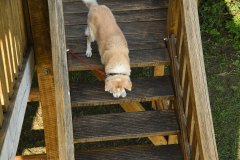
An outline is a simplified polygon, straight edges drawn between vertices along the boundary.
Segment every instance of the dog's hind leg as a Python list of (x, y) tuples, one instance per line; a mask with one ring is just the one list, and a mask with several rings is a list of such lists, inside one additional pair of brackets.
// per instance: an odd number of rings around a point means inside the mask
[(85, 31), (85, 35), (87, 36), (87, 46), (86, 55), (87, 57), (91, 57), (92, 55), (91, 41), (92, 42), (96, 41), (95, 40), (94, 34), (93, 33), (90, 27), (88, 26)]

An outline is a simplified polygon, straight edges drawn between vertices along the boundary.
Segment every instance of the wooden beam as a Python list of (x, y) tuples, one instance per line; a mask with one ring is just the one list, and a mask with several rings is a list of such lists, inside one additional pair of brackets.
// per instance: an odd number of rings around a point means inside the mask
[(1, 103), (0, 104), (0, 129), (2, 127), (3, 121), (4, 120), (3, 109)]
[(196, 126), (198, 134), (197, 134), (199, 142), (200, 157), (202, 156), (203, 159), (218, 159), (218, 156), (212, 119), (207, 83), (204, 63), (202, 46), (200, 30), (198, 11), (198, 4), (196, 1), (188, 0), (181, 0), (181, 13), (183, 21), (185, 27), (184, 33), (186, 34), (185, 41), (187, 49), (189, 54), (187, 57), (188, 62), (190, 71), (190, 77), (189, 81), (192, 82), (191, 85), (193, 101), (195, 102), (196, 116)]
[(29, 96), (28, 101), (31, 102), (39, 101), (40, 100), (39, 89), (40, 88), (31, 88)]
[[(120, 106), (127, 112), (132, 112), (145, 111), (144, 107), (138, 102), (133, 102), (135, 103), (120, 103)], [(167, 141), (164, 136), (151, 136), (153, 137), (148, 137), (151, 142), (155, 145), (157, 146), (158, 145), (166, 145), (167, 143)]]
[(74, 150), (73, 137), (72, 116), (71, 105), (70, 92), (68, 75), (67, 58), (66, 50), (65, 31), (64, 26), (63, 11), (62, 0), (48, 0), (49, 11), (50, 29), (51, 40), (52, 48), (53, 70), (55, 89), (56, 110), (57, 120), (57, 125), (59, 157), (62, 160), (74, 160)]
[(24, 60), (22, 70), (17, 81), (12, 99), (11, 99), (8, 112), (5, 113), (5, 119), (1, 130), (0, 131), (0, 158), (1, 160), (14, 159), (16, 153), (19, 140), (23, 121), (27, 104), (27, 102), (31, 86), (31, 83), (34, 71), (34, 55), (32, 50), (30, 50), (27, 56)]
[(17, 156), (16, 155), (15, 160), (47, 160), (47, 155), (45, 154), (39, 154), (37, 155), (31, 155), (21, 156)]
[(179, 0), (169, 0), (168, 14), (167, 25), (167, 29), (168, 35), (172, 35), (173, 34), (177, 35), (178, 27), (178, 23), (180, 16), (180, 11)]
[(37, 72), (39, 88), (40, 98), (40, 102), (42, 107), (45, 138), (46, 149), (47, 155), (47, 159), (60, 159), (58, 135), (57, 111), (55, 93), (55, 88), (53, 72), (52, 56), (51, 47), (50, 31), (49, 20), (49, 15), (48, 4), (47, 0), (29, 0), (28, 2), (30, 18), (33, 39), (37, 65)]

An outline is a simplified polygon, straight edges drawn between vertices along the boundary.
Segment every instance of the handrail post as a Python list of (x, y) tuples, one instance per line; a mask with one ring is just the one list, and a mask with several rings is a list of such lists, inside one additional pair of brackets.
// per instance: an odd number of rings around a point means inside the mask
[(38, 77), (40, 101), (42, 108), (45, 139), (47, 155), (47, 159), (62, 160), (74, 160), (73, 148), (72, 123), (71, 111), (68, 76), (65, 49), (65, 42), (62, 9), (60, 0), (51, 0), (51, 2), (46, 0), (28, 0), (31, 25), (35, 53), (36, 57)]

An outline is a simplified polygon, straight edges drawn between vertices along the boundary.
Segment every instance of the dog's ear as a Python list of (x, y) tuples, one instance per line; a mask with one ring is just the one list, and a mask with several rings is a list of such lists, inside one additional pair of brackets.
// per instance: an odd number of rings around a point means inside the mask
[(131, 80), (126, 80), (124, 84), (124, 88), (130, 91), (132, 90), (132, 84)]

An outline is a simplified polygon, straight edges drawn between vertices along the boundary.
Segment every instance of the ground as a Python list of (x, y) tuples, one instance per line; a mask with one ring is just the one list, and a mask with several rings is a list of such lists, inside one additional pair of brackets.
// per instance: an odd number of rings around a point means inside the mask
[[(203, 48), (208, 85), (212, 110), (213, 120), (219, 156), (219, 160), (240, 160), (240, 79), (240, 4), (240, 0), (201, 0), (199, 11)], [(41, 111), (37, 103), (30, 103), (27, 108), (24, 124), (18, 149), (18, 154), (35, 154), (44, 152), (44, 137), (42, 128)], [(147, 75), (151, 74), (151, 70), (147, 69), (143, 71), (135, 71), (136, 75), (140, 74)], [(80, 73), (70, 74), (74, 79), (78, 78)], [(84, 73), (85, 80), (92, 79), (89, 74)], [(80, 112), (77, 114), (81, 114), (84, 112)], [(116, 107), (113, 107), (113, 112)], [(120, 110), (118, 107), (116, 110)]]

